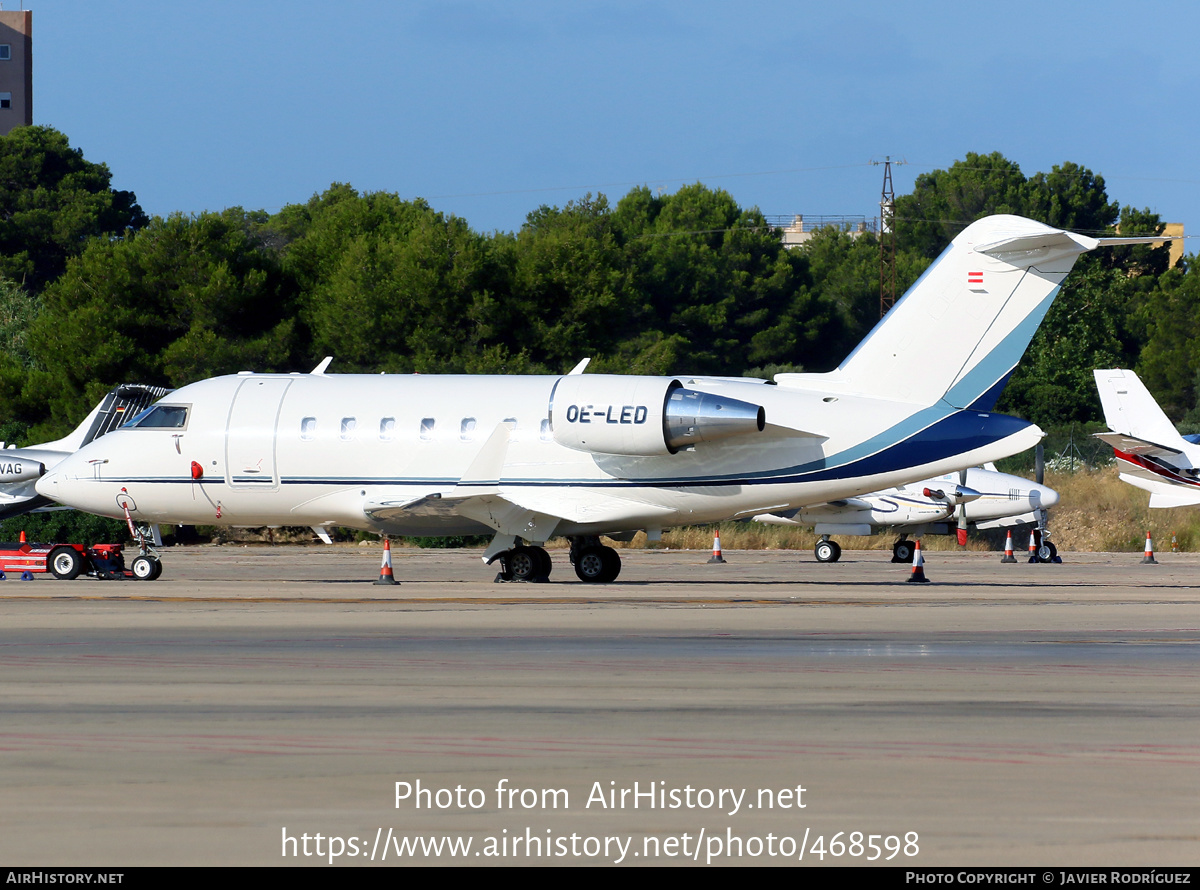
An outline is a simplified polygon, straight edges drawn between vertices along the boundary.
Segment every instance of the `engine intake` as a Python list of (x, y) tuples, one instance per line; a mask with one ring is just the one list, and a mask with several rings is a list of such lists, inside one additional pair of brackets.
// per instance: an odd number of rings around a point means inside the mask
[(743, 401), (687, 389), (677, 379), (615, 375), (570, 375), (559, 380), (550, 398), (549, 414), (554, 440), (565, 447), (590, 453), (651, 456), (670, 454), (700, 442), (711, 442), (761, 431), (765, 428), (765, 408)]

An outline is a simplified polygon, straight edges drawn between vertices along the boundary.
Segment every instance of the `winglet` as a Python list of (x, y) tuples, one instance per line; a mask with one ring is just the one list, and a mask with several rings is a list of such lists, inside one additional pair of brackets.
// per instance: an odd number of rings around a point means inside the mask
[(323, 376), (326, 370), (332, 362), (333, 358), (332, 356), (326, 356), (310, 373), (312, 375)]
[(583, 359), (569, 372), (567, 376), (577, 375), (581, 375), (590, 362), (590, 357), (588, 357)]

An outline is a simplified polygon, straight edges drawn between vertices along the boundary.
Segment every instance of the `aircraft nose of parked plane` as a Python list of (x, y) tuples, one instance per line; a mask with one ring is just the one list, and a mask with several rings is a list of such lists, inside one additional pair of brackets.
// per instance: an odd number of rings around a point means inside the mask
[(35, 488), (39, 494), (65, 506), (84, 508), (83, 504), (77, 503), (77, 478), (80, 461), (76, 455), (67, 457), (37, 480)]
[(1044, 487), (1038, 487), (1031, 490), (1031, 501), (1035, 506), (1044, 509), (1052, 507), (1059, 502), (1060, 496), (1055, 490)]

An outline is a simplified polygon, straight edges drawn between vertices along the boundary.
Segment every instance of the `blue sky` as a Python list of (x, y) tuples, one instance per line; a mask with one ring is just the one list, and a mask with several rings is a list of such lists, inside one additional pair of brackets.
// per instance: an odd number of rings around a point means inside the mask
[(34, 15), (34, 122), (58, 127), (92, 160), (108, 163), (118, 188), (133, 189), (148, 213), (197, 212), (236, 205), (271, 210), (307, 199), (335, 181), (422, 198), (482, 231), (517, 229), (531, 209), (602, 191), (615, 201), (637, 183), (669, 191), (699, 180), (769, 214), (876, 214), (882, 173), (869, 162), (888, 156), (909, 162), (894, 173), (898, 195), (922, 172), (947, 166), (970, 151), (1000, 151), (1030, 175), (1070, 159), (1106, 177), (1110, 197), (1187, 224), (1189, 235), (1200, 235), (1199, 117), (1193, 111), (1200, 71), (1192, 46), (1200, 26), (1200, 4), (1177, 2), (1006, 3), (996, 4), (861, 2), (587, 2), (444, 0), (440, 2), (120, 2), (25, 0)]

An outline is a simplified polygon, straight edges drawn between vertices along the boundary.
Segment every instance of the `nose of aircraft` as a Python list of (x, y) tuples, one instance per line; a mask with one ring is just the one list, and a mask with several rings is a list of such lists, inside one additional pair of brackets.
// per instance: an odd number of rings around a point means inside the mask
[(1058, 503), (1060, 498), (1059, 494), (1055, 490), (1042, 486), (1031, 489), (1031, 501), (1042, 508), (1048, 508), (1052, 507)]
[(48, 498), (60, 504), (77, 507), (82, 505), (74, 503), (75, 486), (71, 482), (79, 475), (78, 470), (80, 462), (76, 453), (66, 457), (36, 481), (35, 488), (38, 494)]

